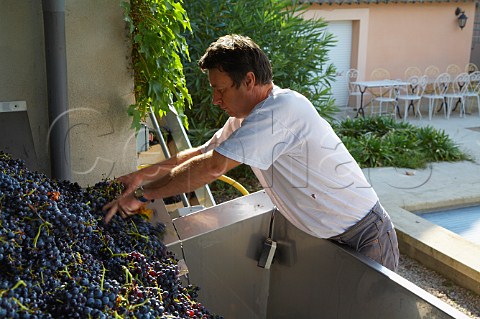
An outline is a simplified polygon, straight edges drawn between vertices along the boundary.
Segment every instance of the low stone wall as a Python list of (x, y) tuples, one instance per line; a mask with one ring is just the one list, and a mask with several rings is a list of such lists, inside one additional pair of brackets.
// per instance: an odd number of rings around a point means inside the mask
[(401, 252), (422, 263), (427, 267), (436, 271), (455, 283), (480, 295), (480, 246), (467, 240), (462, 237), (419, 216), (406, 209), (399, 207), (386, 207), (395, 225), (399, 241), (399, 247)]

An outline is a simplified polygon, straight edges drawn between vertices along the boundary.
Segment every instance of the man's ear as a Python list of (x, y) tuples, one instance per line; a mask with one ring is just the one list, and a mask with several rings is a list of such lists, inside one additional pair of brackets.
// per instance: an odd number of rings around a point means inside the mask
[(251, 72), (247, 72), (247, 74), (245, 76), (244, 82), (248, 88), (253, 88), (255, 85), (256, 78), (254, 73), (250, 71)]

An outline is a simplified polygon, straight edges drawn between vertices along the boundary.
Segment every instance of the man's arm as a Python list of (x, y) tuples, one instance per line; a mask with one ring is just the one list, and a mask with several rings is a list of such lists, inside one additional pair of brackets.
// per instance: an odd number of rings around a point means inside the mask
[(202, 153), (200, 148), (192, 148), (180, 152), (174, 156), (170, 158), (149, 166), (142, 169), (123, 176), (117, 178), (117, 180), (123, 183), (125, 187), (125, 194), (131, 193), (135, 189), (146, 182), (152, 181), (158, 179), (167, 173), (175, 167), (183, 163), (191, 158), (195, 156), (201, 155)]
[[(222, 175), (241, 163), (230, 159), (213, 150), (203, 154), (201, 153), (187, 159), (180, 164), (173, 167), (153, 181), (144, 185), (144, 198), (151, 199), (163, 198), (173, 196), (178, 194), (190, 192), (204, 185), (212, 182)], [(105, 216), (105, 222), (109, 222), (118, 211), (123, 218), (134, 214), (144, 204), (133, 196), (131, 192), (104, 206), (103, 210), (108, 210)]]
[(228, 158), (213, 150), (203, 154), (195, 156), (185, 161), (180, 165), (173, 168), (166, 174), (152, 182), (144, 186), (144, 195), (147, 199), (162, 198), (177, 195), (177, 194), (190, 192), (204, 185), (212, 182), (241, 163)]

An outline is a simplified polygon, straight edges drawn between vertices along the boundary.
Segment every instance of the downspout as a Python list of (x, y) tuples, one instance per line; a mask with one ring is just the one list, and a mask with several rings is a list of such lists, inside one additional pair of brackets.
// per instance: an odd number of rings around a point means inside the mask
[(51, 177), (58, 180), (71, 180), (70, 142), (68, 132), (69, 128), (68, 107), (68, 93), (66, 53), (65, 20), (65, 0), (42, 0), (44, 27), (45, 49), (47, 83), (48, 97), (49, 137), (50, 155)]

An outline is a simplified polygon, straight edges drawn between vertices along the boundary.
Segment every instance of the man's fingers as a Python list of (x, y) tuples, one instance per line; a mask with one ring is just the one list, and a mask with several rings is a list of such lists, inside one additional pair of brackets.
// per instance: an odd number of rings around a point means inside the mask
[(135, 198), (129, 198), (128, 195), (123, 195), (115, 200), (103, 206), (102, 210), (107, 212), (104, 217), (104, 221), (107, 225), (113, 217), (118, 213), (122, 218), (126, 218), (131, 216), (137, 214), (138, 205), (140, 202), (132, 204), (132, 201), (136, 202)]
[(112, 202), (104, 206), (104, 209), (108, 209), (108, 211), (104, 218), (105, 223), (107, 223), (108, 224), (115, 214), (119, 211), (119, 207), (117, 202), (115, 201)]
[(112, 201), (106, 204), (102, 207), (102, 211), (106, 211), (107, 210), (114, 205), (115, 201)]
[(118, 213), (123, 219), (127, 217), (127, 213), (121, 209), (120, 210), (119, 208)]

